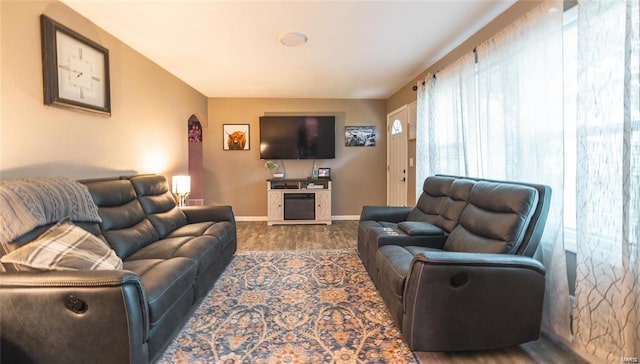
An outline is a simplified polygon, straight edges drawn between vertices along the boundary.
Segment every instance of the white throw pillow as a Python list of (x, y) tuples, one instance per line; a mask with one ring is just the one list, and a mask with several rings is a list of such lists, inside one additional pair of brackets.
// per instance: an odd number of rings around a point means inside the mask
[(18, 271), (40, 270), (117, 270), (122, 269), (123, 265), (122, 261), (109, 246), (109, 245), (96, 236), (73, 224), (65, 219), (50, 228), (35, 240), (0, 258), (0, 262), (7, 264), (13, 264)]

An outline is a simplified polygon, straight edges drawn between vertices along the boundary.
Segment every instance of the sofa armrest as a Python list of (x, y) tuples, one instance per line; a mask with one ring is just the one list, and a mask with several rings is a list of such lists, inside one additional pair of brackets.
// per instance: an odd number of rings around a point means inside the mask
[(235, 223), (235, 217), (231, 206), (225, 205), (209, 205), (205, 206), (192, 206), (182, 207), (181, 209), (187, 217), (187, 224), (211, 221), (219, 222), (220, 221), (227, 221)]
[(363, 206), (362, 213), (361, 211), (360, 221), (364, 221), (368, 220), (375, 221), (385, 221), (389, 222), (396, 223), (406, 220), (408, 213), (414, 209), (411, 207), (382, 206), (381, 206)]
[(545, 282), (545, 269), (537, 260), (526, 257), (503, 254), (466, 253), (438, 251), (425, 251), (415, 255), (406, 279), (403, 301), (403, 332), (412, 350), (431, 351), (467, 351), (514, 346), (539, 337)]
[(426, 264), (435, 265), (463, 266), (472, 267), (503, 268), (515, 268), (530, 269), (536, 271), (544, 276), (545, 274), (545, 268), (539, 261), (529, 257), (507, 254), (472, 253), (464, 252), (438, 251), (427, 251), (416, 254), (413, 261), (421, 261)]
[(140, 277), (134, 273), (122, 270), (103, 271), (63, 271), (4, 273), (0, 274), (0, 320), (1, 334), (0, 357), (8, 362), (53, 363), (129, 363), (148, 362), (148, 348), (149, 322), (146, 299)]

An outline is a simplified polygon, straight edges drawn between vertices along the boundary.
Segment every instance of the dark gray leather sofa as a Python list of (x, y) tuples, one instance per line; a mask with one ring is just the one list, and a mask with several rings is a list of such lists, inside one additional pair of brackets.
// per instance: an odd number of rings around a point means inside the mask
[[(101, 224), (76, 222), (81, 227), (104, 239), (124, 262), (123, 270), (13, 272), (0, 268), (0, 362), (19, 363), (146, 363), (156, 361), (231, 260), (236, 250), (237, 242), (234, 215), (231, 206), (204, 206), (177, 208), (164, 176), (154, 175), (140, 175), (131, 177), (82, 181), (87, 186), (102, 220)], [(12, 242), (18, 247), (27, 244), (51, 225), (39, 227)]]
[(548, 186), (534, 184), (476, 179), (467, 177), (436, 175), (425, 179), (422, 193), (415, 208), (375, 206), (363, 206), (358, 231), (358, 253), (411, 349), (419, 351), (463, 351), (493, 349), (512, 346), (537, 339), (539, 335), (545, 282), (545, 270), (542, 264), (533, 257), (541, 237), (548, 213), (551, 191)]

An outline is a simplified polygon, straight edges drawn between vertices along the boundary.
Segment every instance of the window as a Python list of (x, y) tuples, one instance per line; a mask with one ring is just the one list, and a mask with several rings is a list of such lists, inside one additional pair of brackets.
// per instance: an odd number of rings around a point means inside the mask
[(394, 135), (402, 133), (402, 125), (400, 121), (401, 120), (396, 119), (393, 123), (391, 129), (391, 135)]

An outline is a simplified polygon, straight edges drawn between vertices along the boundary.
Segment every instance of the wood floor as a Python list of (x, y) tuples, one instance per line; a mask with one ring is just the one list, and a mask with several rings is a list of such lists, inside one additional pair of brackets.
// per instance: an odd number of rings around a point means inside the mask
[[(357, 248), (357, 221), (334, 221), (332, 226), (318, 225), (299, 225), (267, 226), (266, 222), (245, 222), (241, 221), (237, 223), (238, 235), (238, 251), (292, 250), (335, 249)], [(453, 353), (431, 352), (417, 352), (416, 355), (422, 363), (457, 363), (510, 364), (514, 363), (579, 364), (588, 362), (573, 352), (563, 344), (557, 343), (543, 336), (539, 340), (508, 349), (479, 352), (461, 352)]]

